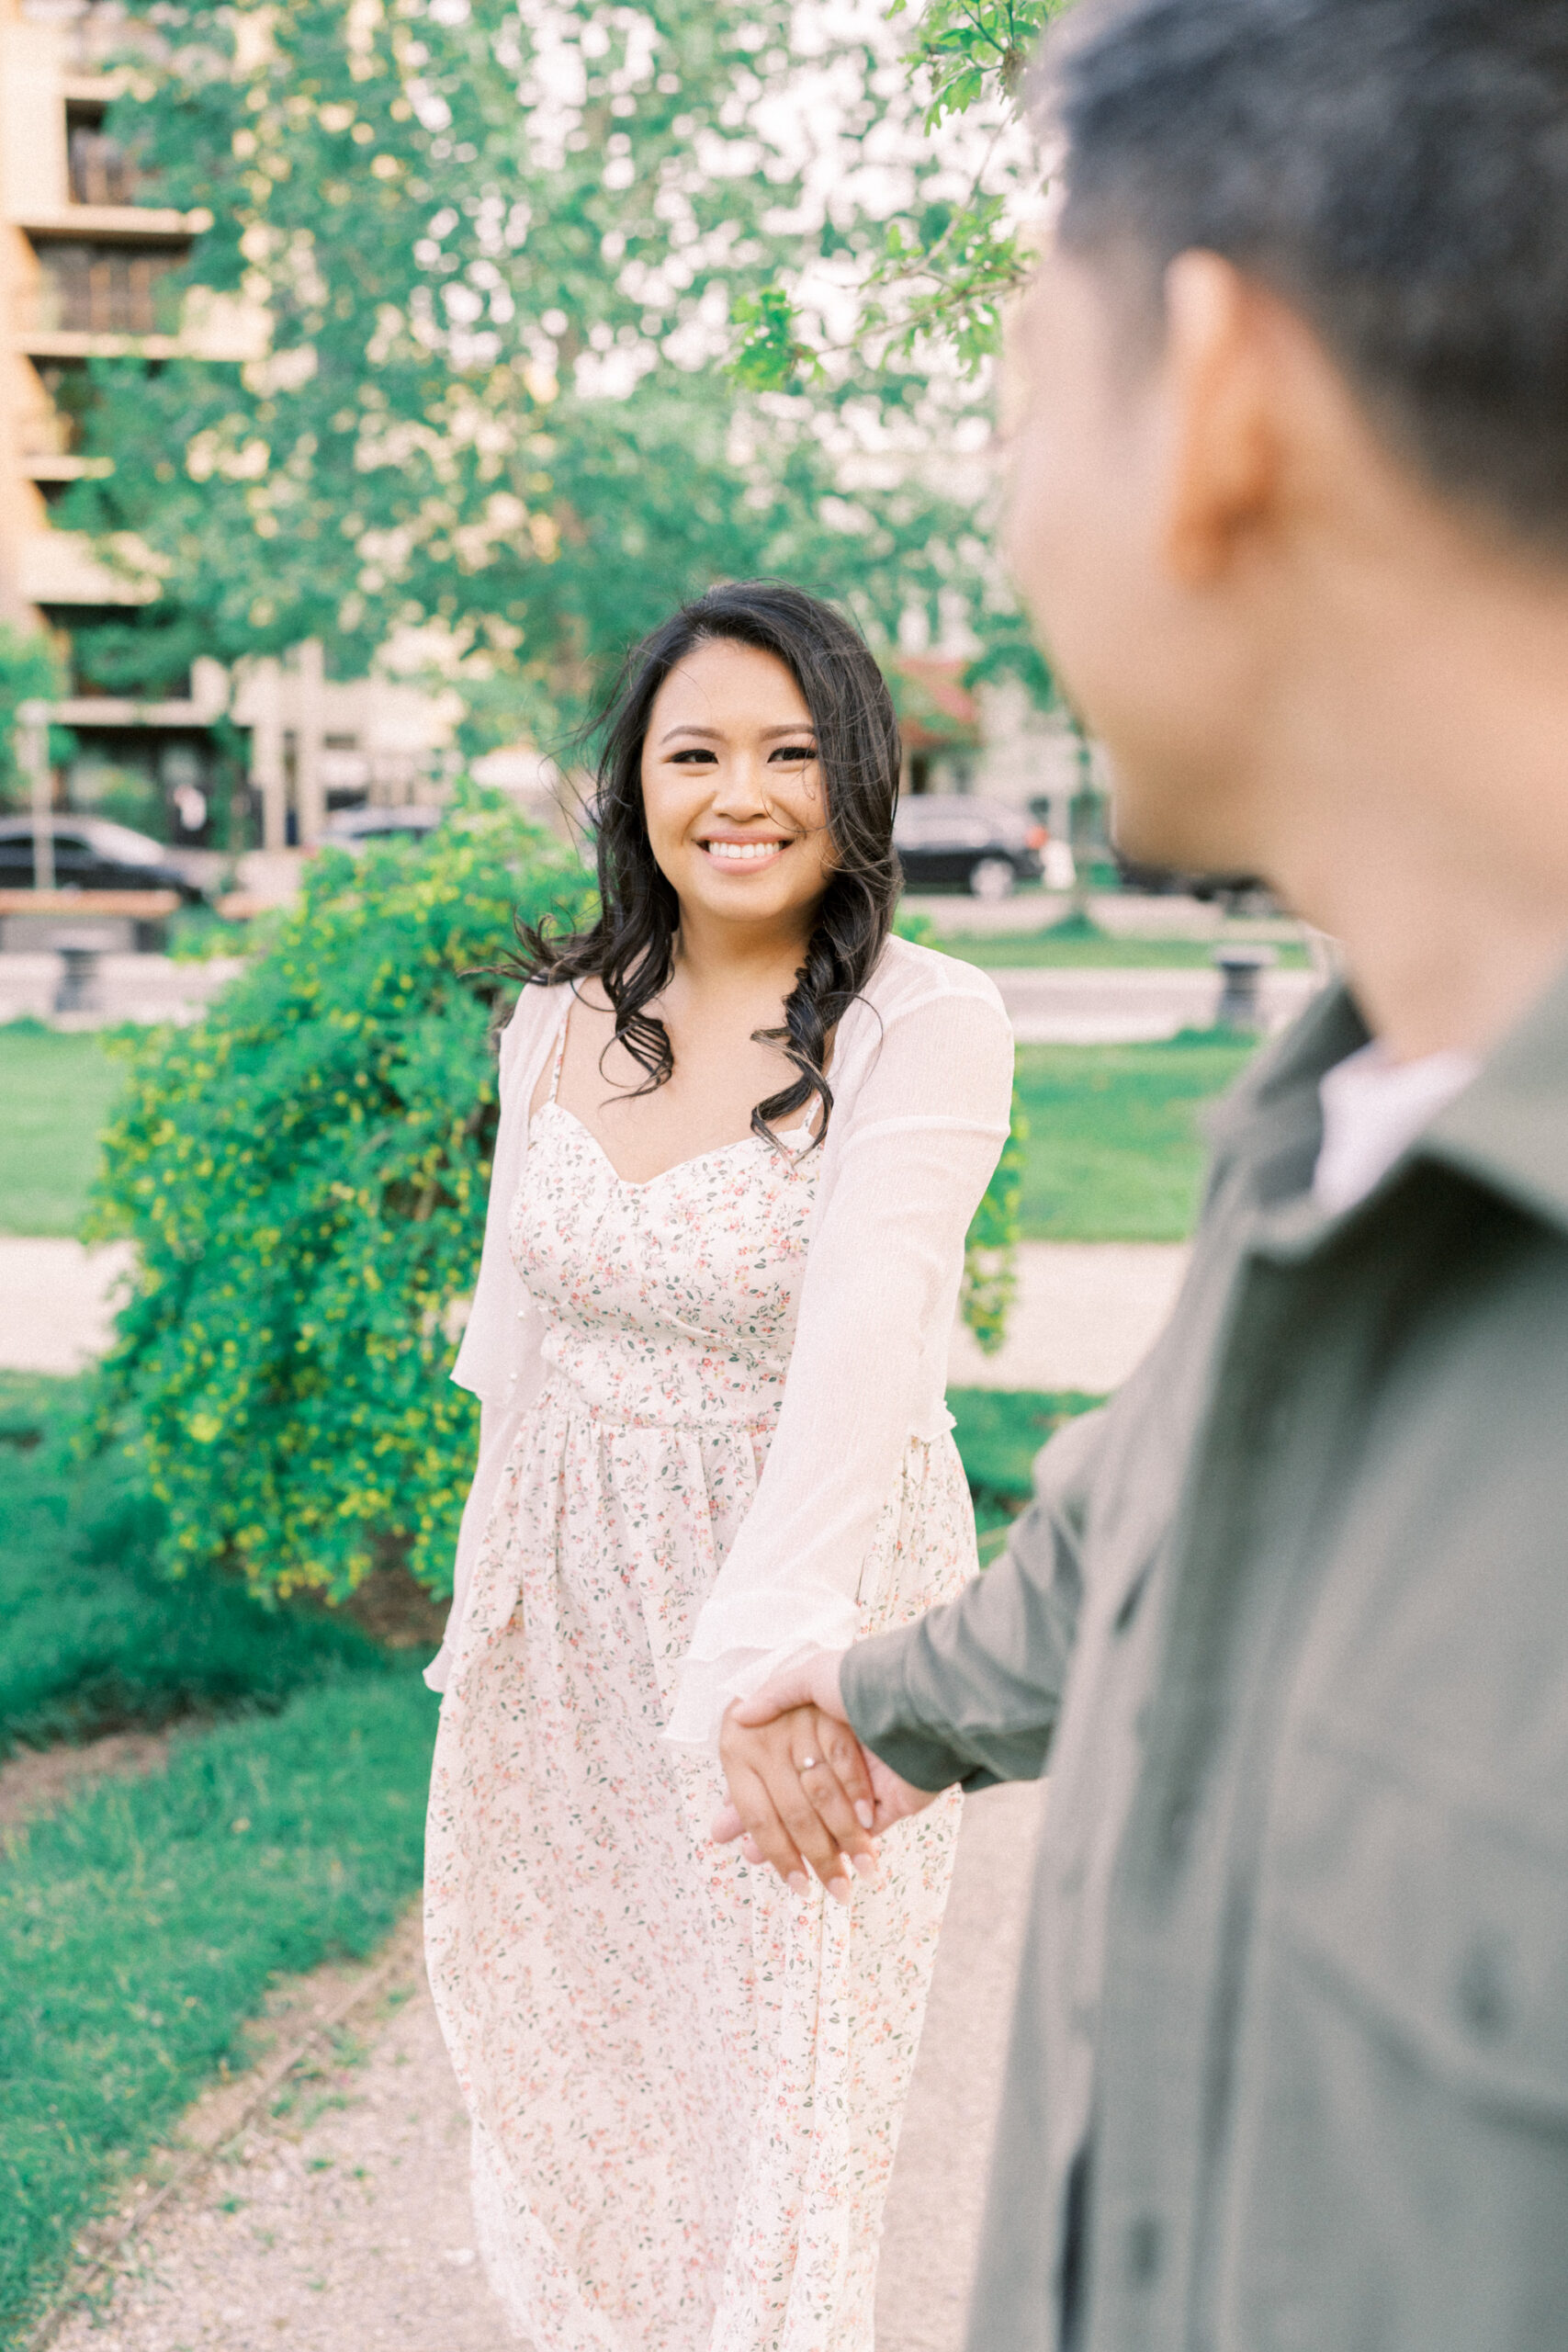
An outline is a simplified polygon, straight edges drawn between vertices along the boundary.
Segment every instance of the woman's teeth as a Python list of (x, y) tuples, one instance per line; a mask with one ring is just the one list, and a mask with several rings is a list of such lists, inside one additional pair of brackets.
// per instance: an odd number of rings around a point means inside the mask
[(784, 844), (779, 841), (744, 842), (709, 841), (703, 845), (709, 855), (723, 862), (757, 864), (773, 858), (781, 854)]

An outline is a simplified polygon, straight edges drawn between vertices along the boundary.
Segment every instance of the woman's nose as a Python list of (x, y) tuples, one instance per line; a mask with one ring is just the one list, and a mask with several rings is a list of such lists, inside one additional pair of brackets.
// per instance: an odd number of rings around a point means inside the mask
[(727, 760), (721, 768), (713, 797), (715, 812), (736, 819), (765, 813), (766, 797), (762, 762), (750, 753), (738, 753)]

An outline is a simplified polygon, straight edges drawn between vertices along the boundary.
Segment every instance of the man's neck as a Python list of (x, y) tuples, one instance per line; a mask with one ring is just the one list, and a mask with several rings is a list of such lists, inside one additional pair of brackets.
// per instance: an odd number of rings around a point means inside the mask
[[(1280, 816), (1270, 869), (1293, 908), (1338, 940), (1361, 1012), (1392, 1057), (1402, 1061), (1443, 1049), (1484, 1052), (1518, 1020), (1568, 962), (1568, 571), (1530, 571), (1497, 560), (1405, 575), (1404, 598), (1387, 580), (1360, 613), (1342, 612), (1314, 681), (1296, 680), (1302, 721), (1272, 797)], [(1292, 809), (1315, 812), (1303, 825)]]

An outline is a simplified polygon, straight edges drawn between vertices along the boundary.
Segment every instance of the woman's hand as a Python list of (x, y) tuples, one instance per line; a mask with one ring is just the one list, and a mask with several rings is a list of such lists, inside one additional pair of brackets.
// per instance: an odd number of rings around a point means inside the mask
[(877, 1866), (872, 1833), (875, 1806), (865, 1759), (852, 1732), (810, 1702), (790, 1708), (761, 1726), (744, 1726), (734, 1705), (726, 1713), (719, 1747), (732, 1802), (714, 1822), (713, 1834), (721, 1844), (741, 1836), (748, 1860), (771, 1863), (798, 1894), (807, 1892), (807, 1866), (837, 1900), (847, 1903), (851, 1894), (850, 1867), (873, 1876)]
[(840, 1655), (825, 1651), (794, 1668), (727, 1713), (719, 1744), (731, 1801), (715, 1819), (712, 1834), (719, 1844), (740, 1838), (748, 1860), (769, 1862), (797, 1893), (806, 1893), (807, 1863), (837, 1900), (847, 1902), (852, 1890), (845, 1862), (866, 1877), (876, 1871), (874, 1835), (933, 1802), (936, 1792), (916, 1790), (863, 1748), (849, 1727), (839, 1687)]

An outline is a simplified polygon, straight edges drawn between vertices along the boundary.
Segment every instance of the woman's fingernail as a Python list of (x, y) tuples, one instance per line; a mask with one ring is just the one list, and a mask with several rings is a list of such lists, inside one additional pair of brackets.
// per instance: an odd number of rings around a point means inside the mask
[(857, 1818), (863, 1827), (868, 1831), (872, 1828), (874, 1817), (874, 1809), (870, 1803), (863, 1800), (857, 1803), (854, 1808)]
[(853, 1858), (854, 1867), (863, 1878), (871, 1879), (878, 1874), (878, 1861), (874, 1854), (860, 1853)]
[(787, 1883), (792, 1891), (802, 1897), (808, 1893), (808, 1883), (804, 1873), (797, 1871), (790, 1874)]
[(828, 1893), (841, 1905), (847, 1905), (851, 1900), (852, 1890), (851, 1883), (848, 1879), (840, 1876), (834, 1879), (828, 1883)]

